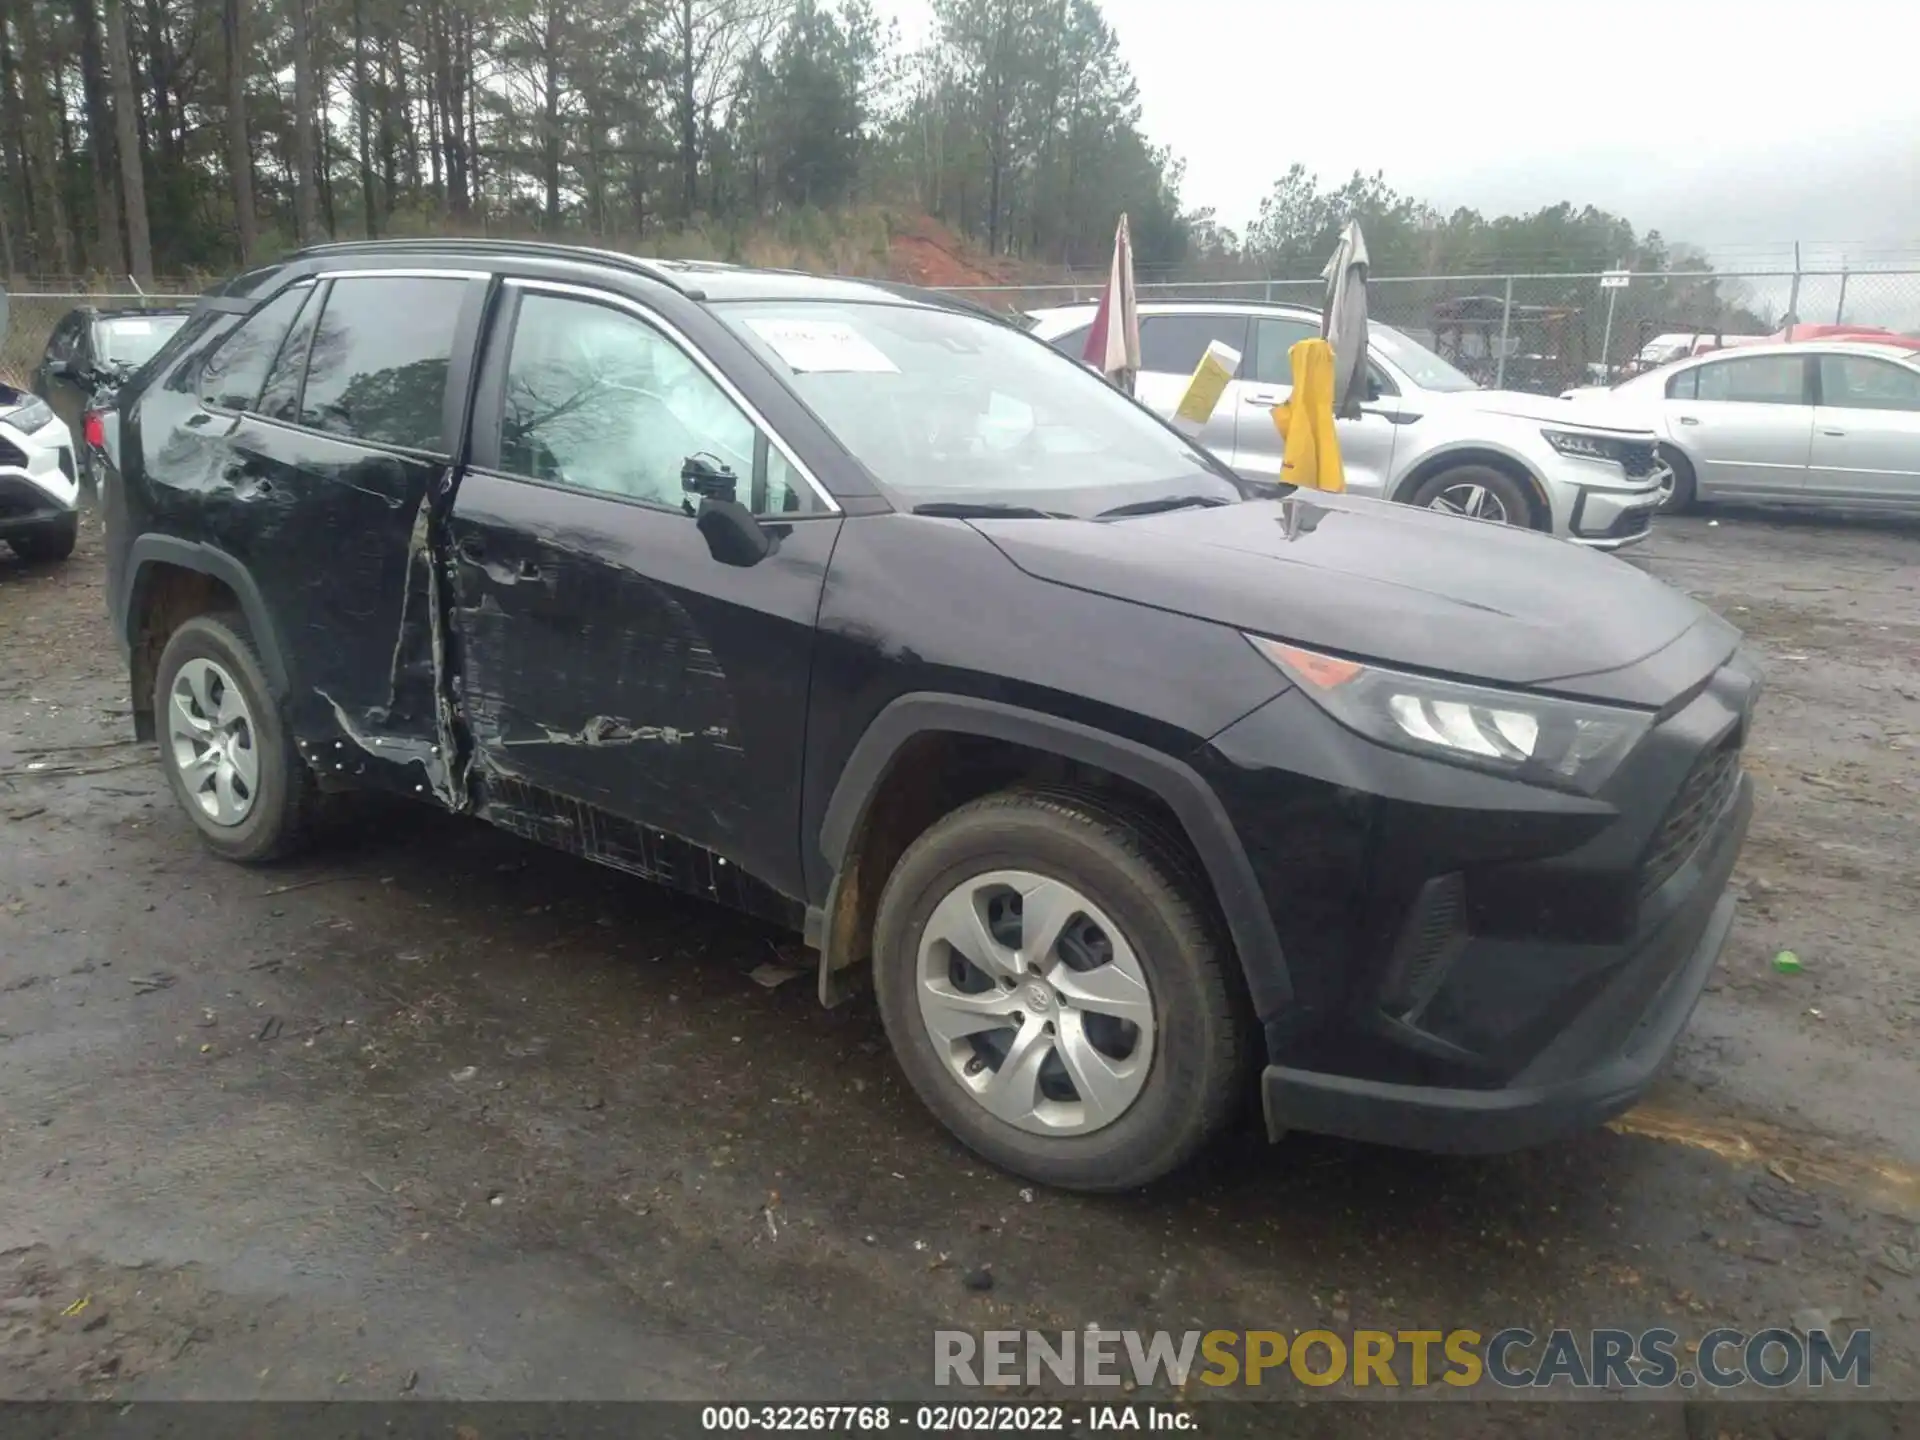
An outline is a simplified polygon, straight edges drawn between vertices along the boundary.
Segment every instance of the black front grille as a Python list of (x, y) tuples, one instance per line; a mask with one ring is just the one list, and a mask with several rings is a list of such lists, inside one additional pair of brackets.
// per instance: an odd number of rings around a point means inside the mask
[(1651, 844), (1642, 865), (1639, 892), (1642, 900), (1657, 891), (1695, 854), (1724, 813), (1735, 792), (1741, 771), (1740, 738), (1732, 737), (1702, 757), (1687, 778)]
[(1607, 530), (1605, 538), (1624, 539), (1648, 533), (1652, 524), (1653, 508), (1647, 507), (1621, 513)]
[(0, 467), (26, 468), (28, 458), (20, 448), (4, 438), (0, 438)]
[(1652, 441), (1644, 442), (1621, 442), (1618, 451), (1620, 461), (1627, 476), (1633, 478), (1651, 477), (1659, 467), (1656, 444)]

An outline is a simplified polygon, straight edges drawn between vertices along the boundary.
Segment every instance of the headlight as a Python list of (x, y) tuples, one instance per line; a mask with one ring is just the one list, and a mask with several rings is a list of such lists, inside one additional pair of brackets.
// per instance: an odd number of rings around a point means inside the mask
[(1407, 752), (1508, 776), (1517, 780), (1592, 793), (1602, 785), (1651, 727), (1650, 713), (1563, 699), (1477, 686), (1385, 669), (1311, 651), (1251, 634), (1246, 638), (1334, 719), (1370, 740)]
[(1569, 457), (1623, 463), (1625, 456), (1624, 442), (1614, 438), (1548, 428), (1542, 430), (1542, 436), (1557, 453)]
[(12, 411), (0, 412), (0, 417), (24, 433), (32, 434), (52, 423), (55, 418), (54, 412), (38, 397), (29, 399)]

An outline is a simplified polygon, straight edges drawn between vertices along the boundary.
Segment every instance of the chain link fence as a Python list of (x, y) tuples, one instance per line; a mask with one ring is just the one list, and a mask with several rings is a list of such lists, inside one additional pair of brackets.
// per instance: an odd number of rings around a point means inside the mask
[[(1617, 380), (1640, 366), (1662, 336), (1713, 345), (1726, 337), (1776, 334), (1790, 317), (1801, 324), (1849, 324), (1920, 334), (1920, 268), (1789, 269), (1641, 274), (1563, 274), (1373, 277), (1369, 281), (1370, 313), (1440, 353), (1483, 385), (1545, 393)], [(37, 365), (53, 326), (76, 305), (128, 308), (168, 307), (196, 291), (185, 281), (139, 295), (46, 285), (13, 293), (10, 331), (0, 345), (0, 381), (23, 385)], [(1138, 286), (1142, 301), (1256, 301), (1320, 309), (1322, 281), (1313, 279), (1151, 280)], [(1103, 273), (1057, 283), (954, 288), (979, 304), (1010, 311), (1095, 302), (1106, 277)]]
[[(1663, 336), (1713, 347), (1729, 336), (1761, 337), (1779, 332), (1786, 323), (1858, 325), (1920, 335), (1920, 269), (1802, 270), (1726, 272), (1535, 274), (1369, 278), (1369, 314), (1433, 349), (1483, 385), (1553, 394), (1572, 387), (1615, 382), (1651, 361)], [(1154, 280), (1137, 285), (1141, 301), (1250, 301), (1321, 308), (1324, 282), (1317, 279)], [(955, 288), (954, 292), (996, 309), (1021, 311), (1096, 302), (1106, 279), (1104, 274), (1053, 284)]]
[(82, 306), (129, 310), (178, 307), (183, 299), (199, 293), (182, 282), (177, 286), (164, 286), (152, 291), (123, 293), (87, 289), (69, 284), (66, 288), (53, 286), (10, 292), (10, 319), (6, 336), (0, 339), (0, 382), (25, 387), (40, 362), (52, 330), (70, 311)]

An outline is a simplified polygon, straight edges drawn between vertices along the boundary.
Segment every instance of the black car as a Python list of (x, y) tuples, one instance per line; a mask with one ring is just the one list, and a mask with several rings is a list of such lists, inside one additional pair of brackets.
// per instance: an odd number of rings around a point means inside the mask
[(1726, 622), (1628, 564), (1526, 532), (1340, 495), (1257, 493), (1144, 409), (1018, 328), (922, 291), (521, 243), (415, 241), (314, 248), (221, 286), (121, 396), (116, 466), (105, 487), (112, 617), (129, 655), (134, 710), (187, 814), (215, 852), (250, 863), (291, 853), (329, 792), (363, 786), (399, 792), (803, 931), (829, 1004), (871, 981), (898, 1060), (925, 1103), (970, 1147), (1027, 1177), (1091, 1190), (1135, 1186), (1181, 1165), (1259, 1088), (1268, 1125), (1458, 1152), (1519, 1147), (1619, 1112), (1648, 1085), (1691, 1013), (1733, 918), (1727, 884), (1751, 811), (1740, 759), (1758, 684)]
[(82, 476), (90, 476), (103, 441), (98, 428), (88, 417), (110, 405), (120, 383), (152, 357), (185, 322), (191, 312), (183, 308), (107, 308), (83, 306), (70, 311), (54, 326), (41, 360), (32, 375), (32, 388), (62, 420), (79, 443)]

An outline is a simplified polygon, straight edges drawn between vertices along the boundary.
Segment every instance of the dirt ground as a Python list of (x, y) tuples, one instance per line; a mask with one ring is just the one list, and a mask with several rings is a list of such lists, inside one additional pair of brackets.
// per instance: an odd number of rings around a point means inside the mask
[[(1619, 1126), (1516, 1157), (1448, 1161), (1309, 1139), (1240, 1138), (1194, 1173), (1143, 1196), (1094, 1200), (1027, 1188), (960, 1151), (904, 1090), (869, 1005), (821, 1013), (808, 976), (768, 989), (752, 972), (805, 957), (788, 937), (489, 830), (422, 812), (384, 820), (297, 867), (250, 872), (206, 855), (130, 730), (121, 662), (104, 623), (98, 533), (63, 567), (0, 570), (0, 1397), (909, 1398), (931, 1394), (932, 1329), (1585, 1327), (1872, 1326), (1874, 1391), (1920, 1399), (1920, 1076), (1911, 1045), (1919, 1007), (1920, 528), (1731, 514), (1664, 524), (1634, 562), (1699, 595), (1747, 630), (1771, 677), (1750, 761), (1760, 793), (1735, 934), (1668, 1078)], [(1802, 958), (1798, 975), (1773, 968), (1782, 948)]]

